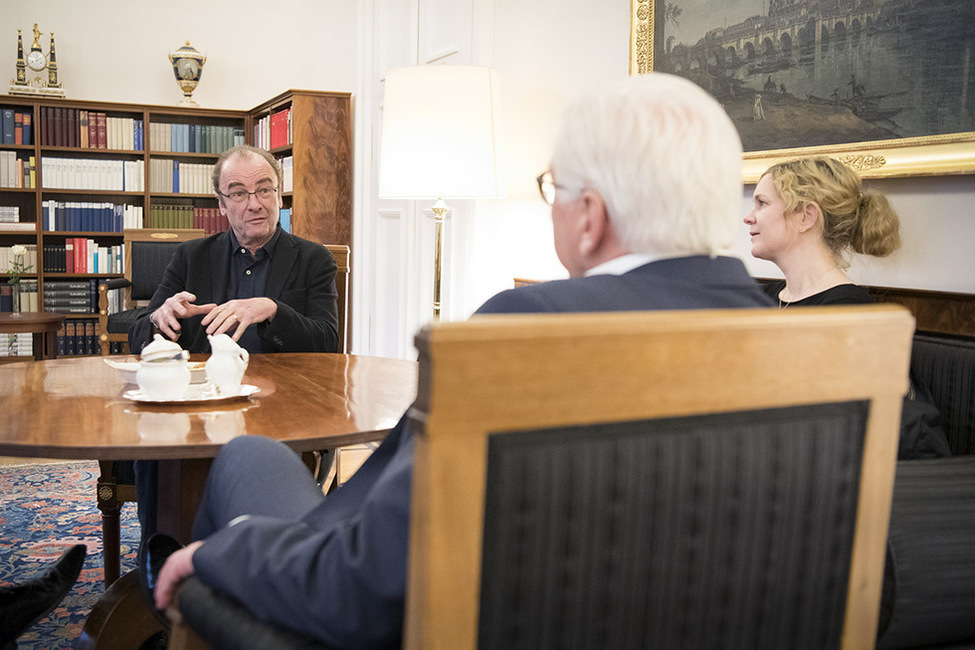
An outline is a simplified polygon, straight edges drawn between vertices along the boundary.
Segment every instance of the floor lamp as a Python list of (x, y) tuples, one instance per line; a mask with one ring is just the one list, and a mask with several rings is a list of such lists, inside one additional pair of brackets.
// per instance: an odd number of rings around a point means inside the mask
[(388, 69), (385, 79), (379, 182), (379, 198), (420, 199), (437, 199), (432, 208), (435, 222), (434, 287), (433, 318), (440, 319), (444, 220), (449, 209), (444, 199), (496, 198), (503, 193), (499, 166), (500, 128), (498, 74), (492, 68), (441, 64)]

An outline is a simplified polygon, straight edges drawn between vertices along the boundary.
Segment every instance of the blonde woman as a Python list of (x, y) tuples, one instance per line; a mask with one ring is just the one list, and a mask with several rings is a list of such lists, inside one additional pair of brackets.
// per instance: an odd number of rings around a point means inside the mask
[[(785, 279), (768, 283), (764, 289), (781, 307), (870, 303), (874, 300), (866, 289), (855, 284), (845, 272), (853, 253), (882, 257), (895, 252), (901, 245), (898, 217), (885, 196), (878, 191), (864, 189), (857, 173), (830, 157), (811, 157), (776, 164), (763, 174), (754, 192), (754, 207), (744, 220), (749, 227), (753, 256), (774, 262), (783, 272)], [(927, 388), (912, 378), (903, 410), (898, 456), (901, 460), (947, 456), (950, 452), (937, 410)]]
[(744, 220), (749, 228), (753, 256), (774, 262), (782, 271), (786, 280), (769, 283), (765, 289), (783, 308), (793, 305), (859, 304), (872, 302), (869, 292), (853, 283), (845, 271), (852, 253), (883, 257), (895, 252), (901, 245), (898, 216), (885, 197), (880, 191), (864, 189), (856, 172), (834, 159), (827, 157), (810, 157), (781, 163), (767, 169), (757, 185), (753, 196), (754, 207)]

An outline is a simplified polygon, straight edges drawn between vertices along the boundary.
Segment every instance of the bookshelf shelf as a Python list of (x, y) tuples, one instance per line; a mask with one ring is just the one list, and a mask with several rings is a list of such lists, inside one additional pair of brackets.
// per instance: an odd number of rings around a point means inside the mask
[[(41, 152), (48, 153), (63, 153), (102, 156), (110, 158), (117, 158), (123, 156), (144, 158), (145, 152), (141, 150), (119, 149), (103, 149), (87, 147), (71, 146), (54, 146), (46, 145), (39, 147)], [(33, 146), (29, 148), (33, 151)]]
[(116, 196), (120, 196), (130, 198), (143, 198), (146, 192), (138, 191), (110, 190), (105, 190), (62, 188), (48, 188), (46, 187), (42, 189), (43, 195), (79, 195), (109, 197)]

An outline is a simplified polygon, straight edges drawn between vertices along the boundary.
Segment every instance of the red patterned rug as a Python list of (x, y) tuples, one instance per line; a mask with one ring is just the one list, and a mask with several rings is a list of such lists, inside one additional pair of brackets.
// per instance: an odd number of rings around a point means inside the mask
[[(0, 466), (0, 585), (19, 583), (38, 576), (67, 549), (76, 543), (87, 546), (87, 558), (79, 580), (58, 608), (17, 640), (20, 650), (42, 650), (73, 647), (94, 604), (103, 593), (103, 556), (100, 512), (96, 506), (95, 485), (99, 474), (97, 462), (92, 461), (64, 463)], [(139, 527), (135, 503), (125, 503), (122, 509), (121, 524), (122, 573), (135, 568), (139, 536)]]

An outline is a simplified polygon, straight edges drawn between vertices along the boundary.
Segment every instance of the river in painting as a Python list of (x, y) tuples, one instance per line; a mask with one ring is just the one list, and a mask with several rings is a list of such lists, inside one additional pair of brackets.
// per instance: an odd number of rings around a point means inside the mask
[[(682, 0), (657, 10), (657, 20), (665, 20), (663, 46), (658, 42), (655, 68), (690, 78), (718, 97), (737, 125), (746, 151), (752, 151), (947, 134), (975, 131), (975, 0), (772, 0), (772, 8), (760, 1), (762, 14), (741, 18), (751, 0)], [(723, 1), (737, 8), (736, 23), (716, 9)], [(690, 45), (679, 39), (695, 38)]]

